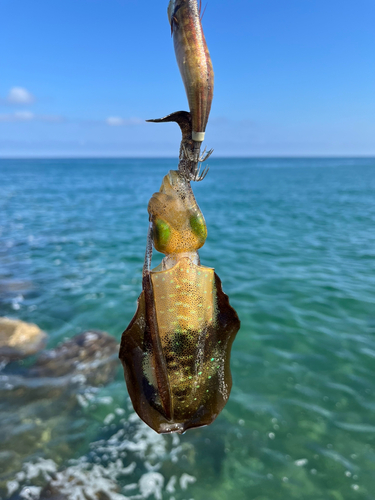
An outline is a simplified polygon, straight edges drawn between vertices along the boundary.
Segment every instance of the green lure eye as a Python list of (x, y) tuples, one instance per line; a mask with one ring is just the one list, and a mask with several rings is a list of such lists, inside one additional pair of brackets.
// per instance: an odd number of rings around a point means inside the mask
[(168, 223), (159, 218), (154, 221), (153, 227), (154, 231), (154, 238), (155, 246), (161, 249), (165, 248), (167, 245), (169, 241), (171, 234), (171, 229)]
[(190, 217), (190, 225), (194, 234), (202, 241), (206, 241), (205, 240), (207, 236), (207, 230), (206, 225), (204, 219), (201, 215), (195, 215)]

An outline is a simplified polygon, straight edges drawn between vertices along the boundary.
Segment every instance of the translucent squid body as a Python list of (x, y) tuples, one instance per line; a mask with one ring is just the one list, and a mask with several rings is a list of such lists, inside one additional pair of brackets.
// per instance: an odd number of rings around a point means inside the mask
[[(190, 112), (180, 111), (153, 122), (178, 122), (182, 132), (178, 171), (171, 171), (164, 177), (160, 190), (149, 200), (148, 209), (150, 222), (143, 274), (143, 283), (136, 313), (122, 336), (119, 358), (122, 362), (129, 394), (136, 412), (149, 426), (159, 433), (184, 432), (188, 429), (210, 424), (218, 415), (228, 400), (232, 383), (230, 369), (230, 353), (232, 344), (240, 325), (238, 317), (222, 290), (221, 281), (212, 268), (201, 266), (198, 251), (203, 245), (207, 236), (206, 223), (193, 194), (190, 181), (202, 180), (207, 173), (207, 169), (201, 173), (198, 164), (210, 155), (212, 150), (202, 159), (199, 155), (211, 105), (213, 88), (213, 70), (202, 29), (196, 0), (171, 0), (168, 9), (177, 59), (189, 101)], [(151, 270), (152, 247), (165, 255), (160, 265)]]

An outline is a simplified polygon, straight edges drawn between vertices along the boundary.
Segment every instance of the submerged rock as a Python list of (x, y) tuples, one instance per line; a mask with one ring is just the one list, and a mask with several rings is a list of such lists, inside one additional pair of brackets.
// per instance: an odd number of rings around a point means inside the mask
[(85, 383), (89, 385), (96, 385), (105, 384), (114, 377), (118, 364), (117, 356), (118, 350), (118, 344), (115, 338), (106, 333), (101, 331), (90, 330), (77, 335), (71, 339), (64, 342), (54, 349), (48, 350), (40, 354), (35, 363), (28, 371), (28, 377), (51, 377), (80, 376)]
[(4, 317), (0, 317), (0, 360), (14, 360), (21, 359), (34, 354), (43, 349), (47, 336), (37, 325)]
[(69, 500), (69, 496), (61, 492), (58, 488), (53, 486), (50, 483), (42, 489), (39, 496), (39, 500)]
[(30, 456), (59, 457), (59, 462), (72, 456), (77, 448), (87, 441), (87, 422), (82, 416), (80, 398), (95, 391), (95, 387), (102, 386), (112, 381), (119, 366), (118, 357), (118, 344), (115, 338), (104, 332), (96, 331), (86, 331), (64, 342), (55, 348), (40, 353), (34, 364), (29, 369), (14, 363), (6, 365), (0, 373), (0, 417), (1, 423), (0, 444), (0, 498), (2, 497), (6, 482), (14, 476), (14, 471), (20, 470), (24, 461)]
[(18, 367), (5, 370), (0, 377), (0, 399), (9, 403), (18, 400), (22, 400), (22, 404), (45, 398), (51, 400), (59, 398), (64, 395), (69, 400), (68, 394), (73, 392), (74, 400), (77, 389), (88, 386), (98, 386), (107, 384), (114, 378), (119, 365), (117, 357), (118, 353), (118, 344), (115, 338), (104, 332), (91, 330), (82, 333), (62, 343), (55, 348), (42, 352), (31, 367), (25, 368)]

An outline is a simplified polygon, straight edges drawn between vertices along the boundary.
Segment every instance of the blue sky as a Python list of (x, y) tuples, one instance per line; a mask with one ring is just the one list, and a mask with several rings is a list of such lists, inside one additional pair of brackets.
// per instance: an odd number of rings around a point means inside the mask
[[(160, 117), (174, 111), (187, 108), (187, 101), (175, 58), (166, 11), (168, 1), (84, 0), (0, 0), (0, 156), (177, 156), (180, 134), (176, 124), (145, 124), (144, 119)], [(375, 155), (375, 0), (209, 0), (203, 20), (203, 25), (215, 72), (215, 94), (210, 118), (206, 133), (207, 146), (215, 148), (215, 156), (279, 156)]]

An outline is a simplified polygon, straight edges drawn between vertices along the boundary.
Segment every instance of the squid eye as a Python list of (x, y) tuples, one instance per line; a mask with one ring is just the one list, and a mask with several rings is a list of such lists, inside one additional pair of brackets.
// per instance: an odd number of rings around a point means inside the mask
[(153, 224), (153, 228), (155, 248), (159, 250), (164, 249), (167, 245), (169, 241), (171, 234), (171, 229), (169, 224), (163, 220), (157, 217)]
[(204, 242), (207, 237), (207, 230), (206, 226), (205, 221), (202, 215), (195, 215), (190, 217), (190, 225), (194, 234), (202, 241)]

